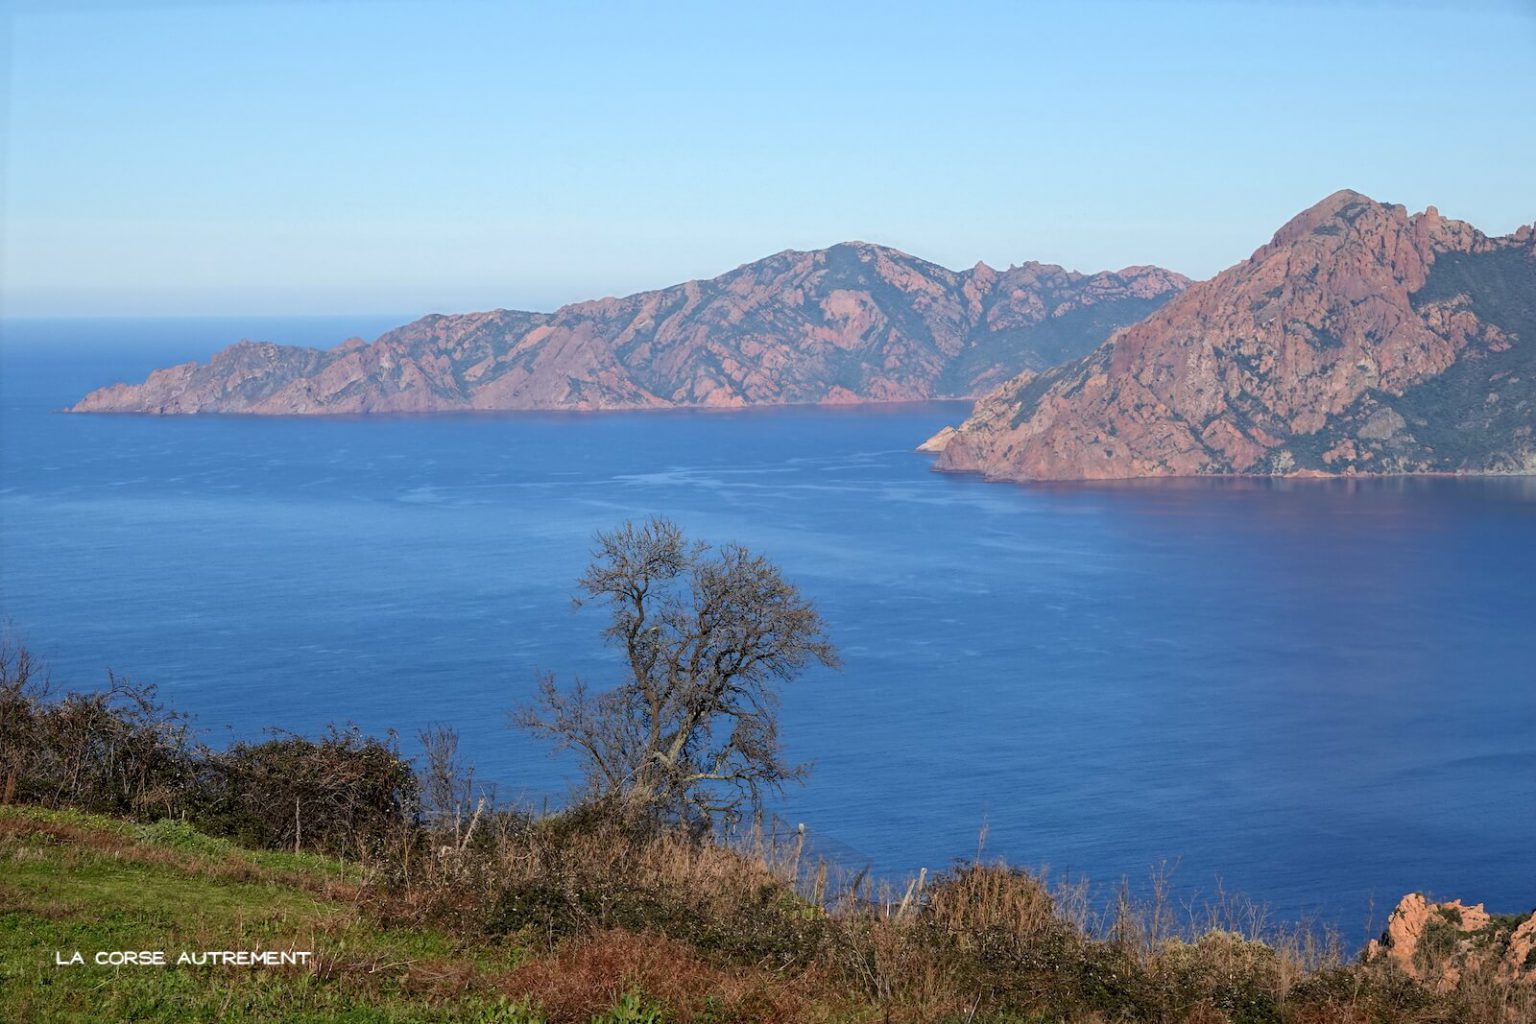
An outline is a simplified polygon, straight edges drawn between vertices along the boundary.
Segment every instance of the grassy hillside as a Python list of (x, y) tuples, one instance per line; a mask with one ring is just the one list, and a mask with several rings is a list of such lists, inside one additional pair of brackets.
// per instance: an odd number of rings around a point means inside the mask
[[(38, 1022), (430, 1022), (650, 1024), (740, 1021), (990, 1021), (1000, 1024), (1131, 1021), (1338, 1024), (1523, 1021), (1533, 1005), (1519, 986), (1438, 996), (1388, 968), (1345, 965), (1293, 943), (1270, 945), (1218, 930), (1159, 937), (1157, 915), (1123, 917), (1108, 940), (1087, 940), (1067, 920), (1074, 912), (1061, 889), (1054, 898), (1026, 873), (965, 867), (930, 888), (919, 913), (909, 890), (873, 913), (832, 918), (770, 886), (754, 893), (742, 875), (755, 870), (745, 858), (663, 844), (660, 859), (637, 858), (602, 885), (569, 877), (513, 886), (497, 913), (468, 928), (409, 923), (364, 867), (326, 857), (244, 849), (175, 821), (141, 824), (84, 813), (0, 806), (0, 1020)], [(90, 962), (96, 950), (160, 950), (311, 950), (315, 960), (307, 967), (96, 966)], [(747, 946), (787, 927), (797, 936), (834, 940), (806, 961), (795, 963), (793, 940), (775, 952)], [(700, 907), (735, 892), (734, 937)], [(687, 897), (667, 889), (664, 876), (687, 880)], [(84, 966), (57, 966), (78, 949), (88, 961)]]
[[(363, 874), (358, 867), (322, 857), (242, 849), (178, 823), (139, 825), (76, 812), (0, 807), (0, 1021), (204, 1021), (365, 1022), (448, 1021), (519, 1022), (539, 1019), (520, 1010), (497, 983), (524, 955), (517, 946), (483, 942), (469, 945), (432, 930), (380, 927), (357, 904)], [(170, 952), (239, 949), (315, 951), (313, 968), (97, 966), (89, 963), (95, 951), (147, 949)], [(56, 951), (65, 959), (76, 949), (86, 955), (87, 966), (56, 967)]]

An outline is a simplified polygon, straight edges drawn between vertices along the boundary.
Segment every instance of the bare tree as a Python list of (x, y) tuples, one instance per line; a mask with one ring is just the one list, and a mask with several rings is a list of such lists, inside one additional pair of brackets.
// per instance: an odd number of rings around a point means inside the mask
[(420, 808), (426, 824), (443, 838), (451, 838), (453, 851), (461, 853), (467, 848), (475, 833), (476, 827), (492, 796), (484, 787), (476, 785), (474, 768), (465, 766), (459, 758), (459, 734), (452, 726), (434, 724), (418, 733), (425, 764), (419, 775)]
[(759, 807), (764, 793), (804, 777), (808, 766), (787, 763), (781, 755), (777, 729), (778, 687), (816, 663), (835, 668), (839, 661), (818, 612), (771, 562), (734, 543), (717, 548), (688, 541), (676, 524), (662, 517), (597, 535), (593, 560), (579, 582), (578, 604), (606, 604), (611, 620), (603, 635), (623, 654), (625, 679), (610, 689), (595, 692), (579, 679), (566, 691), (545, 675), (536, 701), (516, 715), (516, 722), (581, 755), (594, 796), (619, 802), (628, 814), (733, 821), (746, 809)]

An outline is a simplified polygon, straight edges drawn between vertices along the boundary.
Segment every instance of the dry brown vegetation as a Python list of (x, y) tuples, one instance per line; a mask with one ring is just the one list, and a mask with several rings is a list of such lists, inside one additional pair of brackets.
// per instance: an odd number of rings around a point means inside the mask
[(1536, 991), (1492, 974), (1470, 974), (1451, 991), (1433, 992), (1384, 962), (1349, 962), (1336, 935), (1319, 928), (1269, 926), (1261, 907), (1223, 894), (1197, 907), (1175, 906), (1165, 886), (1155, 880), (1141, 898), (1123, 887), (1100, 906), (1085, 883), (1062, 883), (1000, 863), (971, 863), (897, 887), (846, 879), (803, 857), (796, 841), (776, 844), (753, 832), (733, 844), (671, 832), (641, 833), (588, 808), (487, 833), (480, 847), (421, 865), (413, 881), (377, 878), (375, 912), (423, 922), (449, 920), (470, 933), (515, 938), (533, 953), (528, 963), (506, 981), (507, 990), (538, 1005), (550, 1021), (585, 1022), (625, 992), (641, 992), (672, 1020), (1114, 1021), (1209, 1022), (1458, 1022), (1498, 1024), (1536, 1020)]

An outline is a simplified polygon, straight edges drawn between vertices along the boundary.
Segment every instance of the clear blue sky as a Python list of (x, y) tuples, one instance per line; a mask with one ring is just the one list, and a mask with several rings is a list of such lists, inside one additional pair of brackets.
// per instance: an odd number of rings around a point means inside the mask
[(1536, 219), (1536, 0), (1365, 3), (1206, 2), (551, 4), (376, 2), (254, 3), (10, 0), (3, 271), (6, 315), (393, 312), (551, 306), (711, 275), (771, 252), (858, 238), (890, 244), (952, 267), (1041, 259), (1088, 271), (1150, 261), (1203, 277), (1245, 256), (1296, 211), (1343, 186), (1418, 209), (1428, 204), (1496, 233)]

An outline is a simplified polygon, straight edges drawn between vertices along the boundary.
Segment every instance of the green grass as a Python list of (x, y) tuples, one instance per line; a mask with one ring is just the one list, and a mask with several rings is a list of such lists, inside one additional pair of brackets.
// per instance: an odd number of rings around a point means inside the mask
[[(176, 822), (142, 826), (76, 813), (0, 807), (0, 1021), (105, 1021), (412, 1022), (423, 1021), (525, 1022), (538, 1019), (501, 996), (495, 980), (516, 965), (522, 950), (487, 942), (468, 948), (447, 935), (425, 930), (379, 927), (354, 905), (358, 869), (320, 857), (244, 850)], [(89, 963), (97, 950), (149, 950), (168, 952), (237, 949), (313, 950), (315, 968), (113, 967)], [(86, 966), (57, 967), (56, 950), (66, 959), (77, 949), (85, 955)]]

